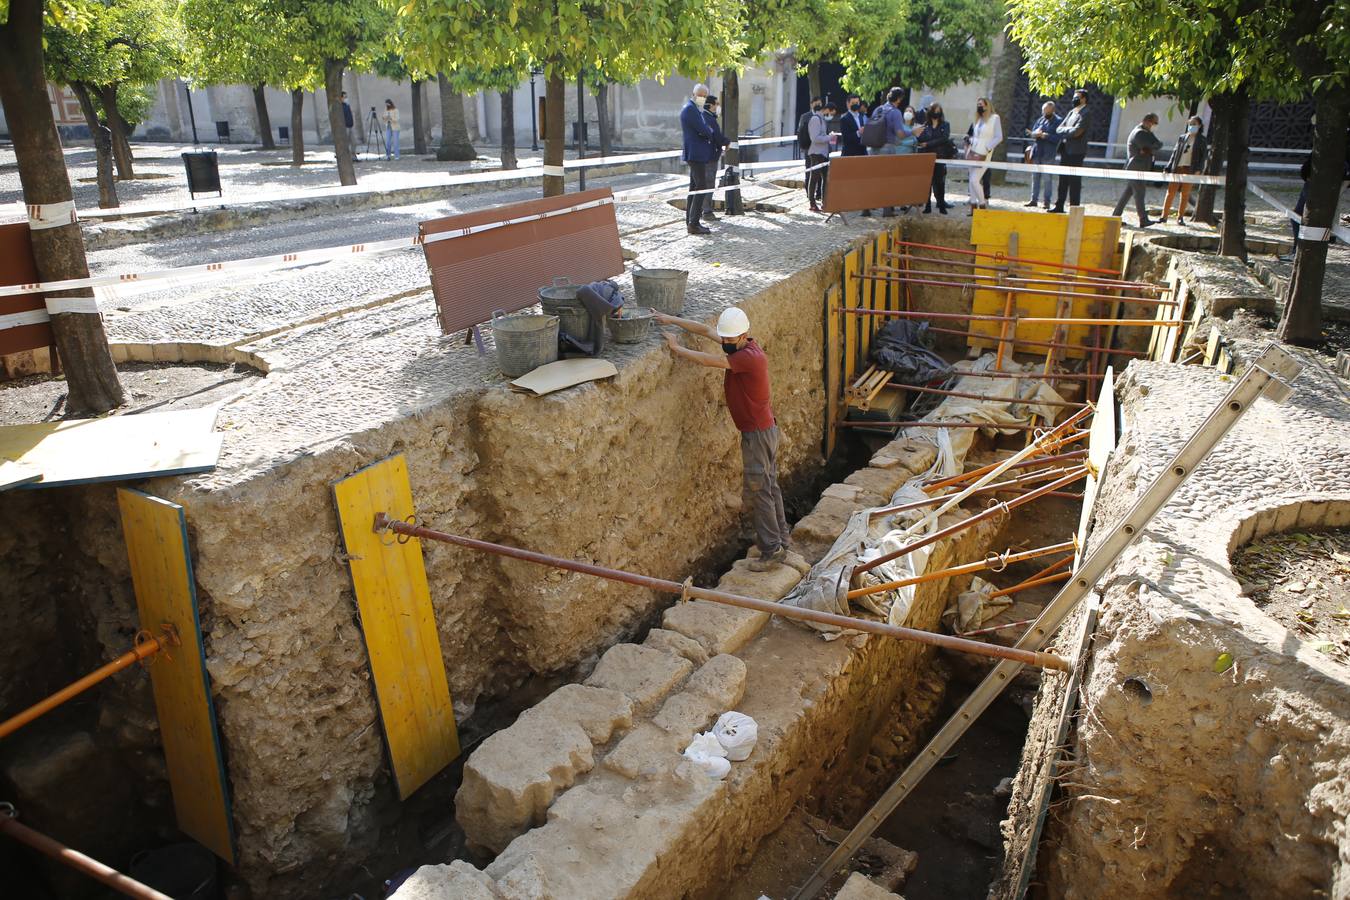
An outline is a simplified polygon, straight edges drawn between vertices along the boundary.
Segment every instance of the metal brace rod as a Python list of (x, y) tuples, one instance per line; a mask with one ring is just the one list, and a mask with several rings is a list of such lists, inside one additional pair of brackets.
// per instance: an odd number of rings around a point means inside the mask
[[(1289, 383), (1302, 368), (1298, 360), (1273, 342), (1265, 349), (1143, 493), (1128, 512), (1084, 559), (1082, 565), (1015, 645), (1018, 649), (1039, 650), (1050, 638), (1201, 463), (1263, 393), (1276, 403), (1289, 397)], [(987, 709), (1020, 670), (1020, 663), (1001, 660), (968, 698), (791, 899), (813, 900), (832, 877), (900, 804), (936, 762), (950, 750), (980, 714)]]

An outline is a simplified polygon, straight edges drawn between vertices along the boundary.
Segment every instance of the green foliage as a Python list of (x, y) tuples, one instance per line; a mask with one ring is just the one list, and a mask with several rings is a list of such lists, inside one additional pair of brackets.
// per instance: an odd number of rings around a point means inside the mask
[(393, 23), (393, 15), (380, 0), (258, 0), (261, 4), (275, 15), (289, 16), (296, 26), (296, 54), (307, 63), (320, 68), (324, 60), (342, 61), (347, 67), (364, 68), (387, 51), (389, 33)]
[(300, 31), (301, 23), (284, 4), (269, 3), (264, 0), (182, 0), (180, 12), (186, 35), (186, 74), (195, 85), (230, 83), (267, 84), (286, 89), (313, 89), (322, 82), (322, 73), (315, 61), (303, 58), (296, 50), (302, 38)]
[[(124, 121), (131, 127), (145, 121), (156, 100), (157, 93), (154, 84), (124, 86), (117, 94), (117, 108)], [(94, 103), (96, 107), (100, 107), (100, 101), (94, 97)]]
[(520, 0), (383, 0), (398, 10), (406, 42), (406, 57), (415, 68), (469, 78), (469, 83), (495, 72), (518, 72), (533, 59), (551, 74), (570, 80), (587, 72), (604, 72), (609, 81), (625, 82), (645, 77), (661, 77), (672, 69), (698, 76), (711, 66), (727, 65), (740, 57), (744, 43), (738, 38), (740, 0)]
[(893, 24), (879, 48), (846, 44), (840, 58), (847, 70), (843, 81), (845, 88), (865, 96), (874, 95), (896, 85), (922, 85), (938, 91), (979, 76), (990, 53), (994, 36), (1002, 26), (1004, 8), (1001, 0), (914, 0), (907, 15), (886, 17)]
[(62, 84), (81, 82), (96, 86), (150, 84), (174, 73), (181, 65), (183, 54), (180, 25), (173, 0), (105, 0), (100, 3), (85, 4), (79, 17), (65, 20), (73, 24), (68, 28), (49, 20), (44, 29), (46, 70), (50, 80)]

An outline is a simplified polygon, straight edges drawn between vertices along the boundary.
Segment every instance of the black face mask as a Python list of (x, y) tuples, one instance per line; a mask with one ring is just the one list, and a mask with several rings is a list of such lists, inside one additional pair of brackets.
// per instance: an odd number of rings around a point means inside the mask
[(739, 349), (735, 342), (722, 342), (721, 346), (725, 354), (729, 355), (735, 352)]
[(977, 109), (977, 113), (981, 115), (983, 115), (984, 114), (986, 110), (984, 106), (978, 106)]
[(856, 112), (860, 110), (860, 104), (850, 104), (849, 110)]
[(820, 112), (822, 108), (820, 105), (813, 105), (812, 107), (812, 111), (815, 112)]

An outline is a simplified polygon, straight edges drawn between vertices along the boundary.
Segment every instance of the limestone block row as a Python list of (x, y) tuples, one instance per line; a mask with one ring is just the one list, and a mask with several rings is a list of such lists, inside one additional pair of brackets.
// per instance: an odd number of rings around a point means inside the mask
[[(696, 641), (711, 655), (734, 653), (751, 640), (764, 627), (769, 614), (705, 601), (697, 600), (677, 604), (667, 609), (663, 615), (663, 629), (676, 632)], [(748, 560), (739, 560), (720, 580), (717, 589), (725, 592), (772, 601), (780, 600), (800, 581), (801, 573), (785, 564), (763, 573), (750, 572)]]
[(632, 727), (633, 702), (625, 693), (599, 686), (564, 685), (539, 704), (523, 713), (511, 726), (492, 735), (476, 749), (464, 766), (463, 782), (456, 796), (456, 816), (471, 843), (499, 853), (514, 837), (543, 822), (546, 811), (558, 793), (570, 786), (578, 775), (594, 767), (594, 744), (607, 742), (615, 731)]

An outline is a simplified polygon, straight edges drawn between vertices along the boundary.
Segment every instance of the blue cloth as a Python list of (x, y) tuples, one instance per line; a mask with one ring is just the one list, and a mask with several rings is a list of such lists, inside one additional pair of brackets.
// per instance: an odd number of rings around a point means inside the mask
[(1055, 113), (1048, 117), (1044, 116), (1039, 117), (1030, 129), (1033, 133), (1037, 131), (1042, 131), (1046, 133), (1045, 137), (1035, 139), (1032, 159), (1032, 163), (1042, 163), (1053, 164), (1058, 146), (1064, 135), (1059, 134), (1057, 130), (1063, 119)]
[(701, 109), (688, 99), (681, 111), (680, 118), (683, 137), (682, 159), (689, 163), (706, 163), (715, 160), (721, 148), (715, 143), (716, 137)]
[(400, 131), (386, 126), (386, 159), (396, 159), (400, 158)]

